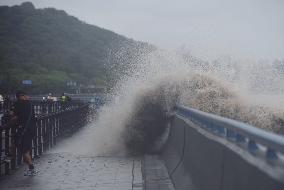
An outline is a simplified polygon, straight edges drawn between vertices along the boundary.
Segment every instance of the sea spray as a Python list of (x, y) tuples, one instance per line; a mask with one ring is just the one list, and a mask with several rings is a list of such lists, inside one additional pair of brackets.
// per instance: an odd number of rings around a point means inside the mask
[[(96, 125), (103, 132), (98, 132), (101, 136), (98, 147), (104, 152), (121, 153), (142, 153), (156, 151), (155, 146), (157, 139), (159, 139), (167, 129), (170, 118), (167, 116), (173, 111), (174, 105), (181, 104), (218, 115), (245, 122), (258, 127), (278, 133), (283, 133), (283, 111), (279, 109), (268, 108), (261, 105), (255, 105), (250, 103), (246, 93), (250, 81), (245, 81), (239, 68), (228, 75), (228, 70), (232, 69), (227, 62), (225, 66), (220, 63), (217, 70), (214, 66), (198, 61), (186, 61), (177, 53), (158, 50), (150, 54), (144, 55), (138, 59), (135, 63), (129, 65), (127, 70), (112, 92), (112, 99), (101, 111)], [(239, 67), (236, 63), (233, 67)], [(247, 75), (245, 79), (251, 79)], [(242, 70), (248, 73), (247, 69)]]

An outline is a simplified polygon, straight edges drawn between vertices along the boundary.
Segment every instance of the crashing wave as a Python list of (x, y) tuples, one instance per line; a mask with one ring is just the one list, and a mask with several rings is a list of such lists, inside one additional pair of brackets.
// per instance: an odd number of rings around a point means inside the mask
[(222, 78), (222, 71), (212, 72), (207, 67), (202, 71), (203, 66), (196, 70), (195, 64), (189, 64), (185, 63), (176, 55), (169, 54), (164, 52), (157, 52), (143, 59), (144, 63), (138, 63), (128, 70), (131, 74), (124, 77), (116, 88), (115, 94), (112, 102), (105, 106), (99, 117), (98, 124), (109, 132), (110, 136), (109, 141), (102, 144), (105, 148), (107, 143), (111, 150), (121, 150), (117, 147), (124, 147), (129, 153), (142, 153), (156, 151), (156, 141), (161, 138), (167, 129), (169, 120), (168, 113), (173, 112), (174, 105), (181, 104), (207, 112), (244, 122), (263, 129), (278, 133), (284, 134), (284, 111), (277, 109), (269, 108), (262, 105), (253, 105), (240, 92), (241, 84), (239, 90), (231, 81), (229, 82)]

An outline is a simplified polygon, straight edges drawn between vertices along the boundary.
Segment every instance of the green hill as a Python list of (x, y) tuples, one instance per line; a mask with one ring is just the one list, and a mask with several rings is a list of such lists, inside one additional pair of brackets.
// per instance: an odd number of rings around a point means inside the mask
[[(86, 85), (107, 85), (112, 81), (114, 74), (111, 68), (115, 68), (116, 72), (117, 68), (128, 63), (137, 52), (146, 51), (151, 51), (154, 47), (148, 44), (132, 40), (105, 29), (85, 23), (72, 16), (70, 16), (65, 12), (51, 8), (41, 9), (35, 9), (32, 3), (26, 2), (21, 5), (12, 7), (4, 6), (0, 6), (0, 93), (7, 93), (23, 87), (22, 80), (32, 80), (32, 84), (28, 90), (34, 93), (61, 92), (67, 89), (66, 83), (69, 81), (75, 81), (79, 84)], [(112, 56), (117, 52), (122, 52), (123, 64)]]

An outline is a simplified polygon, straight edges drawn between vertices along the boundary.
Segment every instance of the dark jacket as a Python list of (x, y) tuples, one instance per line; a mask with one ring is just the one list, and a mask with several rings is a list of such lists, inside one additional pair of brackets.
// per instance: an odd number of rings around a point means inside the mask
[(33, 106), (30, 101), (26, 100), (20, 100), (15, 102), (13, 109), (14, 114), (18, 117), (18, 122), (21, 129), (24, 130), (24, 128), (26, 128), (24, 133), (26, 134), (30, 134), (34, 135), (35, 133), (36, 122), (34, 109)]

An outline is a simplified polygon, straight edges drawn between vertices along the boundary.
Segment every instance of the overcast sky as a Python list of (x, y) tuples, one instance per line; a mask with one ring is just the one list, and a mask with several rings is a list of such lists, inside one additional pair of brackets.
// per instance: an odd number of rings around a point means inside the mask
[[(38, 8), (49, 7), (53, 7), (64, 10), (71, 15), (75, 16), (84, 21), (116, 32), (136, 40), (146, 41), (166, 49), (176, 49), (185, 46), (194, 54), (203, 58), (210, 59), (222, 55), (231, 55), (235, 57), (246, 58), (271, 58), (269, 59), (279, 58), (284, 59), (284, 0), (278, 0), (70, 0), (30, 0)], [(0, 0), (0, 5), (12, 5), (19, 4), (25, 0)]]

